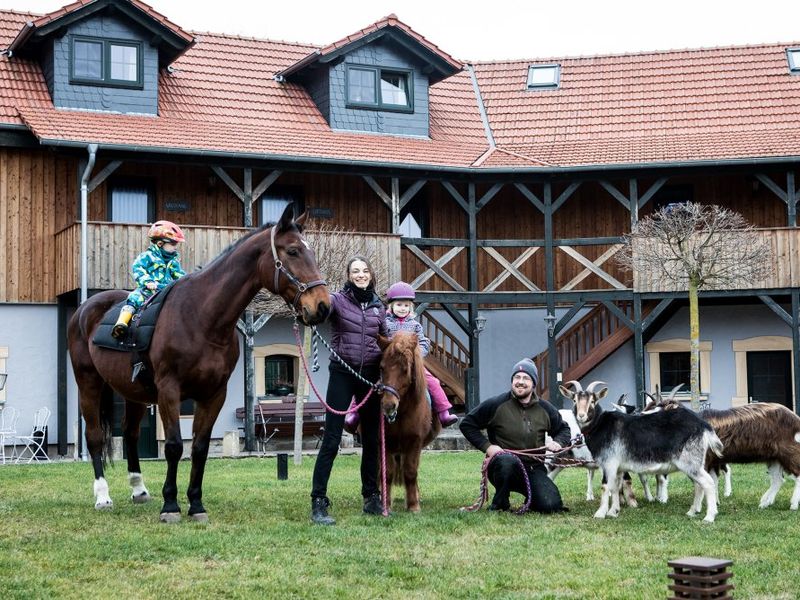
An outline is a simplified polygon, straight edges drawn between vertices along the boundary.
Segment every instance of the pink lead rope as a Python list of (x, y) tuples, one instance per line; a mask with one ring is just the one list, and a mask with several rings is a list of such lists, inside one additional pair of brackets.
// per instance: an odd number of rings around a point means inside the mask
[[(354, 406), (344, 411), (337, 410), (327, 404), (313, 382), (304, 353), (299, 333), (299, 327), (295, 321), (294, 330), (297, 345), (305, 373), (312, 389), (317, 398), (329, 412), (339, 415), (346, 415), (356, 411), (366, 404), (373, 392), (375, 388), (371, 387), (369, 391), (361, 402)], [(381, 453), (382, 487), (381, 491), (383, 508), (382, 516), (388, 516), (389, 512), (388, 509), (386, 463), (385, 436), (385, 417), (381, 414), (380, 421), (380, 447)]]

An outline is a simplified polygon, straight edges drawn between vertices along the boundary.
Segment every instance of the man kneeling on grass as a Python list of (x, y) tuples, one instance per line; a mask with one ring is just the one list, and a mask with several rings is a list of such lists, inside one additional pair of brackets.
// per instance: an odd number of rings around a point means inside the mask
[[(494, 456), (506, 450), (520, 450), (546, 447), (550, 451), (557, 451), (570, 442), (570, 428), (562, 419), (557, 409), (547, 401), (540, 399), (534, 390), (538, 381), (538, 371), (534, 362), (527, 358), (518, 362), (513, 369), (510, 390), (481, 403), (462, 420), (460, 428), (466, 439), (488, 457), (495, 457), (489, 465), (488, 478), (496, 491), (488, 510), (505, 511), (510, 508), (510, 491), (526, 495), (525, 479), (515, 456), (509, 453)], [(542, 513), (565, 511), (558, 488), (547, 476), (544, 462), (525, 456), (520, 456), (528, 476), (532, 495), (529, 509)], [(545, 432), (547, 432), (553, 440), (545, 444)], [(485, 429), (488, 437), (481, 432)]]

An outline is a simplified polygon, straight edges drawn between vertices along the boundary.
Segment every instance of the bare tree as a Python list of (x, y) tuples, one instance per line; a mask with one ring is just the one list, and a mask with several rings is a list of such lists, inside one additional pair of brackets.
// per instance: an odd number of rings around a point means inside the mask
[(688, 203), (672, 204), (639, 221), (631, 233), (624, 236), (624, 246), (616, 257), (619, 264), (633, 273), (635, 290), (688, 290), (690, 322), (690, 374), (691, 402), (694, 410), (699, 410), (699, 322), (698, 291), (703, 288), (720, 289), (735, 287), (755, 287), (772, 272), (772, 248), (768, 241), (755, 230), (740, 214), (719, 206)]
[[(392, 271), (386, 257), (378, 251), (378, 246), (368, 244), (365, 236), (336, 226), (311, 222), (304, 235), (314, 251), (320, 271), (324, 276), (331, 291), (336, 291), (342, 288), (346, 280), (345, 271), (348, 260), (355, 255), (365, 256), (373, 266), (375, 279), (378, 284), (377, 291), (381, 296), (392, 282), (388, 280)], [(248, 308), (258, 314), (269, 314), (273, 316), (292, 317), (293, 313), (282, 298), (269, 293), (266, 289), (261, 289)]]

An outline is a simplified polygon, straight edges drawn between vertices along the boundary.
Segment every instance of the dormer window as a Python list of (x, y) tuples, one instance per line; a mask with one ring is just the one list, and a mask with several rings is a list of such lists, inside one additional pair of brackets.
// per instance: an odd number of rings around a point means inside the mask
[(549, 89), (558, 87), (560, 78), (560, 65), (556, 64), (547, 64), (543, 65), (530, 65), (529, 68), (527, 82), (527, 89)]
[(73, 37), (72, 42), (72, 54), (71, 83), (140, 88), (142, 87), (142, 45), (138, 42), (123, 40), (113, 40), (97, 38)]
[(412, 91), (412, 74), (411, 70), (386, 69), (378, 67), (355, 65), (347, 65), (347, 99), (348, 107), (381, 110), (413, 112)]
[(800, 48), (788, 48), (787, 51), (787, 55), (790, 71), (793, 73), (800, 73)]

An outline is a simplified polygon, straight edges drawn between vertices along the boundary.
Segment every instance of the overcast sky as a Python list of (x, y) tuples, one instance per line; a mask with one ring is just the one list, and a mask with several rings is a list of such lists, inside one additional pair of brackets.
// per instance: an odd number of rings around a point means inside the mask
[[(154, 8), (185, 29), (309, 43), (323, 45), (341, 38), (393, 12), (403, 21), (447, 52), (462, 60), (524, 59), (747, 44), (800, 41), (800, 2), (784, 0), (671, 0), (667, 2), (620, 0), (593, 1), (579, 0), (494, 0), (480, 2), (441, 0), (338, 0), (223, 0), (146, 0)], [(0, 0), (0, 7), (45, 14), (69, 3), (65, 0)]]

